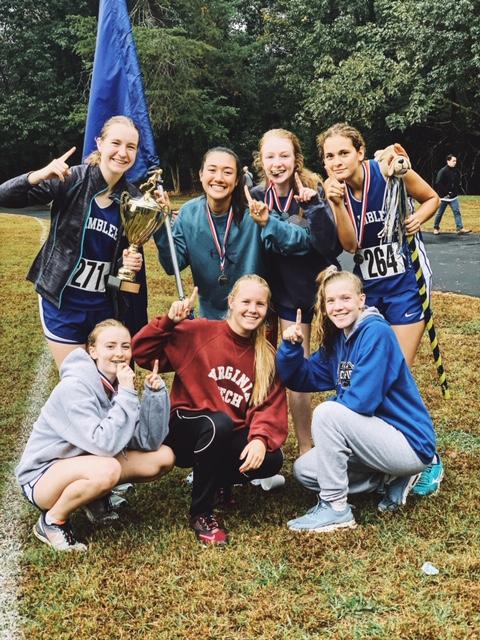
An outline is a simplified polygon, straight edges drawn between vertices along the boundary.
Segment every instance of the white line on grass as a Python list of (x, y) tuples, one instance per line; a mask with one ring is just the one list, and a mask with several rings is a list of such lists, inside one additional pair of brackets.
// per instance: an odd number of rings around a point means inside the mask
[[(23, 500), (16, 485), (15, 479), (12, 473), (5, 483), (5, 492), (0, 507), (0, 557), (2, 561), (0, 567), (0, 640), (20, 640), (23, 636), (21, 630), (21, 619), (18, 606), (18, 581), (20, 574), (19, 560), (22, 550), (18, 534), (22, 521)], [(32, 425), (37, 418), (48, 394), (48, 376), (44, 376), (51, 364), (51, 356), (46, 344), (37, 363), (34, 380), (31, 388), (30, 399), (24, 419), (18, 435), (18, 446), (17, 451), (13, 452), (13, 458), (18, 458), (29, 435)], [(41, 227), (41, 245), (45, 241), (48, 231), (48, 222), (35, 218)]]

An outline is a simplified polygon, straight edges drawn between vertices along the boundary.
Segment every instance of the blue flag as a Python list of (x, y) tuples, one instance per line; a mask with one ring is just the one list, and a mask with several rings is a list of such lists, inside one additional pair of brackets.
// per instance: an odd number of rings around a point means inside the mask
[(104, 122), (109, 118), (116, 115), (124, 115), (130, 117), (136, 124), (140, 132), (140, 145), (135, 164), (127, 173), (128, 180), (135, 181), (143, 178), (150, 167), (159, 165), (140, 68), (125, 0), (100, 0), (97, 38), (85, 133), (83, 153), (84, 158), (97, 148), (95, 138), (99, 135)]

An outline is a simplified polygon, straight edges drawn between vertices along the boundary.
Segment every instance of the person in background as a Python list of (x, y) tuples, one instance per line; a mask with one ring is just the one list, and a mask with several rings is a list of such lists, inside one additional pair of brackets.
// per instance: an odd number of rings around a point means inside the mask
[(253, 188), (254, 184), (253, 179), (253, 175), (250, 171), (248, 166), (243, 166), (242, 170), (243, 172), (243, 184), (249, 189)]
[(459, 170), (457, 168), (457, 160), (456, 156), (449, 154), (446, 159), (446, 165), (438, 171), (435, 181), (435, 187), (441, 199), (440, 205), (434, 219), (434, 235), (440, 234), (440, 224), (447, 206), (451, 208), (454, 216), (457, 233), (461, 235), (471, 233), (471, 229), (466, 229), (463, 224), (458, 197), (461, 185), (461, 178)]
[(171, 392), (171, 407), (170, 431), (166, 443), (174, 450), (177, 466), (194, 468), (190, 512), (190, 525), (199, 541), (206, 545), (226, 545), (228, 534), (214, 512), (217, 497), (229, 505), (231, 485), (276, 476), (283, 463), (282, 446), (286, 439), (288, 430), (286, 394), (276, 375), (274, 349), (267, 339), (265, 322), (270, 299), (270, 290), (265, 280), (256, 275), (245, 275), (236, 282), (228, 296), (228, 314), (226, 320), (186, 319), (194, 305), (196, 288), (190, 298), (172, 303), (167, 315), (154, 319), (134, 337), (133, 348), (135, 363), (149, 369), (158, 358), (161, 371), (175, 371)]
[[(43, 330), (49, 347), (58, 368), (69, 353), (79, 347), (85, 348), (87, 336), (96, 324), (106, 318), (116, 317), (122, 320), (133, 334), (147, 322), (147, 300), (145, 270), (141, 253), (131, 254), (127, 251), (128, 243), (123, 233), (118, 202), (123, 190), (137, 196), (140, 192), (126, 180), (125, 175), (135, 162), (139, 141), (139, 131), (132, 120), (124, 116), (115, 116), (106, 121), (97, 140), (97, 150), (88, 156), (82, 165), (70, 167), (67, 161), (75, 151), (75, 146), (42, 168), (12, 179), (0, 185), (0, 205), (18, 207), (51, 203), (51, 222), (48, 237), (34, 261), (27, 276), (34, 284), (39, 297), (39, 309)], [(106, 285), (107, 277), (122, 265), (136, 272), (141, 288), (139, 295), (108, 291)]]
[(379, 492), (384, 494), (378, 505), (379, 512), (395, 511), (406, 502), (407, 495), (435, 454), (435, 437), (431, 418), (423, 402), (392, 328), (375, 308), (366, 307), (361, 279), (349, 272), (339, 272), (333, 265), (319, 275), (315, 325), (319, 348), (309, 359), (304, 358), (302, 347), (301, 313), (299, 309), (296, 323), (286, 329), (276, 358), (280, 377), (287, 387), (309, 392), (335, 389), (337, 394), (314, 409), (312, 432), (315, 447), (295, 461), (294, 474), (304, 486), (319, 493), (318, 503), (304, 515), (289, 521), (287, 526), (293, 531), (327, 532), (340, 528), (355, 526), (355, 520), (347, 500), (348, 493)]
[(30, 503), (40, 510), (41, 514), (33, 529), (34, 536), (58, 551), (86, 551), (86, 545), (76, 540), (70, 522), (70, 516), (81, 507), (88, 509), (108, 495), (115, 485), (127, 482), (149, 482), (162, 476), (172, 469), (175, 459), (172, 450), (162, 443), (168, 431), (169, 399), (165, 385), (158, 373), (158, 361), (146, 379), (143, 399), (140, 404), (134, 385), (135, 374), (130, 367), (131, 355), (131, 337), (126, 327), (116, 319), (106, 319), (98, 324), (88, 336), (87, 349), (77, 348), (64, 359), (60, 371), (60, 381), (51, 394), (35, 423), (16, 471), (16, 476), (24, 495)]

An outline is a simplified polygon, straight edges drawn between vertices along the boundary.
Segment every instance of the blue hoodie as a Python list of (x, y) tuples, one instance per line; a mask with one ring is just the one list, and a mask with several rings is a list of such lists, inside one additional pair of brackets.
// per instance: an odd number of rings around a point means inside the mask
[(302, 346), (283, 341), (277, 353), (277, 367), (281, 379), (290, 390), (305, 392), (336, 390), (336, 395), (328, 401), (338, 402), (359, 414), (378, 417), (402, 432), (417, 455), (426, 464), (430, 463), (435, 453), (435, 436), (432, 421), (404, 358), (393, 330), (374, 307), (365, 310), (354, 325), (347, 338), (343, 332), (338, 333), (331, 354), (327, 354), (323, 347), (308, 359), (304, 359)]

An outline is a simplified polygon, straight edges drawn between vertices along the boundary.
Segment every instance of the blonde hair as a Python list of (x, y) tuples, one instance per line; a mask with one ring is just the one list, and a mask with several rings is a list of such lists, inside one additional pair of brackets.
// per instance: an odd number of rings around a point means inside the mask
[[(126, 116), (120, 115), (109, 118), (104, 124), (97, 139), (104, 140), (110, 127), (116, 124), (120, 124), (126, 126), (134, 128), (137, 132), (140, 140), (140, 133), (138, 128), (132, 119)], [(100, 164), (101, 156), (100, 150), (96, 149), (87, 156), (84, 161), (87, 164), (92, 165), (96, 165)]]
[(335, 136), (341, 136), (350, 139), (355, 149), (358, 151), (363, 147), (365, 150), (366, 146), (365, 141), (361, 133), (354, 127), (346, 123), (336, 123), (319, 134), (316, 139), (320, 159), (324, 159), (324, 145), (327, 138)]
[[(266, 338), (267, 328), (267, 323), (264, 321), (257, 329), (252, 332), (252, 340), (254, 343), (255, 354), (254, 363), (254, 384), (252, 392), (252, 405), (257, 406), (265, 401), (275, 377), (275, 349)], [(229, 302), (236, 296), (242, 283), (247, 282), (253, 282), (264, 288), (267, 292), (267, 303), (270, 304), (271, 296), (271, 291), (266, 281), (261, 277), (255, 274), (249, 274), (243, 276), (236, 281), (228, 297)]]
[(262, 149), (266, 142), (270, 138), (282, 138), (290, 141), (293, 147), (295, 160), (295, 170), (298, 174), (304, 186), (315, 189), (322, 183), (321, 177), (304, 166), (304, 157), (302, 153), (301, 146), (299, 139), (294, 133), (282, 128), (267, 130), (259, 140), (258, 151), (254, 152), (254, 166), (261, 178), (264, 184), (266, 183), (266, 177), (262, 162)]
[(126, 326), (118, 320), (114, 319), (106, 319), (96, 324), (95, 326), (88, 336), (87, 341), (87, 349), (95, 347), (96, 342), (100, 333), (107, 328), (113, 327), (126, 329), (130, 333)]
[(318, 288), (315, 305), (315, 315), (313, 323), (313, 334), (318, 339), (319, 347), (324, 347), (327, 351), (331, 351), (336, 336), (339, 330), (327, 316), (325, 290), (327, 285), (336, 280), (346, 280), (351, 282), (357, 294), (361, 295), (363, 291), (362, 281), (353, 273), (346, 271), (339, 271), (333, 264), (318, 274), (316, 281)]

